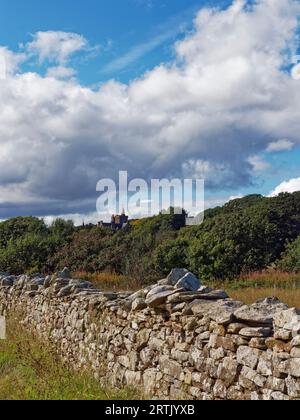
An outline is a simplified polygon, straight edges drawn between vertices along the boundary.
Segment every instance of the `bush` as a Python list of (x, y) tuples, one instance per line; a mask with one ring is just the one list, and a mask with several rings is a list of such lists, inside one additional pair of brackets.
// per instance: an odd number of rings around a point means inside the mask
[(42, 234), (46, 232), (47, 228), (45, 224), (42, 220), (36, 218), (30, 217), (20, 217), (12, 219), (7, 221), (0, 223), (0, 248), (5, 249), (10, 241), (12, 242), (27, 234)]
[(177, 241), (166, 240), (162, 245), (158, 246), (154, 253), (154, 263), (155, 269), (158, 273), (162, 275), (166, 275), (175, 267), (181, 267), (183, 268), (187, 266), (187, 256), (188, 242), (184, 240), (175, 240)]
[(286, 250), (282, 257), (282, 258), (278, 263), (278, 267), (283, 270), (289, 272), (299, 273), (300, 271), (300, 235), (296, 240), (288, 245)]
[(277, 260), (285, 249), (286, 242), (294, 239), (300, 234), (300, 193), (293, 194), (283, 194), (278, 197), (270, 199), (253, 196), (234, 201), (224, 206), (223, 211), (217, 211), (215, 215), (205, 219), (203, 225), (190, 229), (181, 231), (178, 237), (188, 239), (187, 260), (188, 268), (198, 274), (205, 279), (211, 279), (215, 278), (224, 279), (233, 278), (243, 273), (261, 270), (269, 266)]
[(48, 229), (42, 220), (34, 218), (17, 218), (0, 224), (0, 232), (4, 235), (1, 236), (2, 242), (2, 249), (0, 249), (0, 270), (10, 272), (15, 274), (30, 273), (34, 273), (44, 271), (51, 271), (52, 266), (47, 263), (49, 256), (54, 255), (57, 249), (65, 245), (74, 229), (73, 223), (61, 220), (57, 220)]
[(77, 271), (98, 272), (101, 265), (100, 252), (107, 247), (109, 241), (113, 234), (111, 230), (95, 227), (92, 229), (83, 229), (79, 230), (73, 234), (70, 241), (66, 242), (63, 246), (59, 247), (54, 254), (49, 254), (47, 262), (48, 266), (55, 270), (67, 266), (72, 271)]
[(0, 264), (1, 270), (7, 271), (16, 274), (41, 272), (46, 270), (46, 263), (48, 256), (54, 253), (59, 244), (55, 237), (45, 235), (29, 233), (14, 241), (9, 241), (7, 248), (0, 253)]

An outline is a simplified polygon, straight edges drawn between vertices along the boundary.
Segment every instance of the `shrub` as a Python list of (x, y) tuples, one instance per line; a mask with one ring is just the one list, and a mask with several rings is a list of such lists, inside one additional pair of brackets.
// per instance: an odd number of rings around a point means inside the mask
[(155, 270), (162, 275), (166, 275), (175, 267), (181, 267), (183, 268), (187, 266), (187, 256), (188, 242), (184, 240), (174, 240), (176, 241), (167, 240), (157, 247), (154, 253), (154, 262)]
[(279, 268), (288, 272), (300, 272), (300, 235), (296, 240), (288, 245), (286, 250), (281, 259), (278, 263)]

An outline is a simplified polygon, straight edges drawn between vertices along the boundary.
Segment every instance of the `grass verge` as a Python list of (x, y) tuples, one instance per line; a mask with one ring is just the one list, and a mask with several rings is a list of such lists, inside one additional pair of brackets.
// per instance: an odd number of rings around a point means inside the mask
[(98, 382), (89, 373), (77, 373), (68, 369), (61, 360), (49, 346), (42, 342), (33, 335), (24, 329), (17, 320), (9, 320), (7, 328), (8, 334), (7, 340), (0, 340), (0, 400), (121, 400), (128, 400), (139, 399), (133, 390), (125, 390), (117, 392), (102, 388)]

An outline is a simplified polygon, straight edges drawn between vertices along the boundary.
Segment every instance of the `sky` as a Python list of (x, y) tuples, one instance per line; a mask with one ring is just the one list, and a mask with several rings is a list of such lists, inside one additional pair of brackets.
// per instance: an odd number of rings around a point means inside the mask
[(0, 220), (24, 214), (44, 217), (48, 220), (61, 216), (75, 220), (96, 221), (97, 183), (102, 178), (116, 179), (119, 171), (127, 170), (130, 177), (148, 180), (155, 178), (204, 178), (207, 207), (221, 204), (233, 198), (255, 193), (269, 195), (300, 190), (300, 45), (299, 32), (300, 4), (298, 0), (221, 1), (214, 0), (55, 0), (48, 2), (33, 0), (1, 0), (0, 35)]

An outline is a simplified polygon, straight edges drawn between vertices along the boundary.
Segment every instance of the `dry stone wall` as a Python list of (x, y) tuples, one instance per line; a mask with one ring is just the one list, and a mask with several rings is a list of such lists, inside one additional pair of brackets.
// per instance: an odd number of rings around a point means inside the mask
[(136, 293), (108, 293), (93, 289), (91, 283), (70, 279), (70, 273), (66, 270), (51, 277), (10, 276), (0, 272), (0, 314), (8, 316), (22, 312), (24, 326), (35, 330), (43, 339), (52, 341), (61, 356), (75, 369), (91, 369), (97, 379), (117, 387), (132, 386), (137, 388), (150, 398), (168, 399), (233, 400), (283, 400), (300, 399), (300, 312), (283, 304), (274, 298), (263, 300), (251, 306), (229, 299), (226, 293), (203, 286), (193, 274), (181, 269), (174, 269), (167, 278)]

